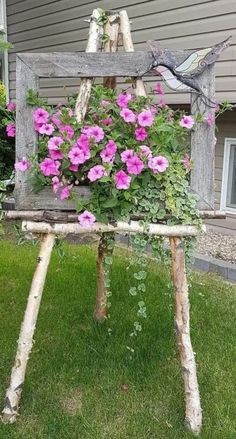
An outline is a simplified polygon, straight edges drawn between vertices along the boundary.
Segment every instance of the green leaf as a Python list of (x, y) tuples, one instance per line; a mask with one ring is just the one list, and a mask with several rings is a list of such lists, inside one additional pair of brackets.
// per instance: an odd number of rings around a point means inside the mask
[(131, 287), (129, 290), (129, 294), (133, 296), (136, 296), (137, 295), (137, 291), (136, 287)]
[(107, 216), (105, 214), (97, 213), (96, 213), (96, 220), (99, 222), (106, 224), (108, 224), (109, 221), (108, 220)]
[(107, 200), (102, 204), (103, 208), (111, 208), (117, 206), (118, 202), (117, 198), (112, 198)]
[(131, 195), (129, 192), (125, 191), (124, 194), (124, 198), (128, 201), (129, 199), (130, 201)]
[(142, 280), (146, 279), (147, 273), (144, 271), (140, 271), (136, 273), (134, 273), (134, 278), (138, 280)]

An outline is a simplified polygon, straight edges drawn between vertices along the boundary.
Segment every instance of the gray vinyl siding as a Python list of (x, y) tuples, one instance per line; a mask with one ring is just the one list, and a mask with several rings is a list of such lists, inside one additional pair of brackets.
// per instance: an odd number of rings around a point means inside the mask
[[(184, 48), (194, 49), (211, 45), (232, 34), (232, 43), (230, 48), (222, 54), (221, 58), (216, 67), (217, 83), (217, 100), (225, 100), (236, 101), (236, 0), (230, 0), (125, 0), (81, 1), (75, 0), (7, 0), (8, 38), (15, 45), (9, 56), (10, 94), (13, 98), (15, 94), (15, 52), (34, 51), (40, 52), (51, 51), (81, 51), (85, 49), (88, 32), (88, 24), (85, 20), (96, 6), (109, 10), (126, 8), (132, 23), (132, 34), (136, 50), (146, 49), (145, 42), (149, 39), (158, 40), (162, 45), (171, 49)], [(41, 83), (41, 95), (48, 97), (53, 104), (67, 95), (77, 90), (78, 80), (69, 80), (45, 79)], [(167, 97), (169, 104), (189, 103), (189, 95), (172, 92), (167, 89)], [(156, 78), (150, 78), (150, 82), (156, 81)]]

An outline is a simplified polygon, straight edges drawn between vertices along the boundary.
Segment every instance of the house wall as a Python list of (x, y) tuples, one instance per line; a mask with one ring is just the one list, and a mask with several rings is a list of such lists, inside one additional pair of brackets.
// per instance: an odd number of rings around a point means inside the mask
[[(132, 34), (136, 50), (146, 48), (146, 40), (151, 39), (158, 40), (162, 45), (171, 49), (184, 48), (193, 49), (215, 44), (232, 34), (232, 45), (222, 55), (216, 67), (217, 80), (216, 85), (218, 100), (227, 99), (236, 102), (236, 27), (236, 0), (230, 0), (110, 0), (96, 1), (86, 0), (7, 0), (8, 38), (14, 44), (14, 48), (9, 57), (10, 83), (10, 95), (14, 98), (15, 90), (15, 52), (31, 51), (35, 52), (56, 51), (81, 51), (85, 49), (88, 32), (88, 23), (84, 21), (95, 7), (100, 7), (108, 10), (125, 8), (132, 20)], [(68, 80), (59, 81), (54, 79), (44, 79), (41, 84), (43, 95), (51, 98), (52, 102), (57, 102), (67, 94), (76, 91), (78, 83), (75, 79), (70, 81), (70, 85), (66, 90), (62, 87), (68, 84)], [(168, 90), (167, 98), (172, 104), (189, 102), (189, 94), (178, 94)]]

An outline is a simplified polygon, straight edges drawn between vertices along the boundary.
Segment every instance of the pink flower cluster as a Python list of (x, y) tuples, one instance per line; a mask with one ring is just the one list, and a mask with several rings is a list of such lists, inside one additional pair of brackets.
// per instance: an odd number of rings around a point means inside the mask
[[(158, 150), (157, 143), (152, 142), (151, 133), (155, 132), (158, 137), (158, 125), (154, 125), (156, 112), (161, 112), (160, 108), (154, 106), (145, 107), (139, 112), (135, 110), (134, 97), (128, 92), (118, 94), (116, 101), (118, 113), (121, 119), (119, 123), (124, 121), (127, 125), (123, 124), (125, 136), (122, 141), (122, 133), (116, 137), (115, 112), (109, 114), (112, 102), (107, 100), (101, 100), (102, 113), (94, 114), (95, 125), (78, 126), (75, 119), (68, 123), (69, 118), (74, 118), (74, 112), (67, 108), (68, 118), (64, 116), (64, 109), (60, 104), (54, 112), (43, 108), (37, 108), (33, 114), (35, 130), (42, 136), (42, 141), (47, 148), (47, 155), (39, 164), (40, 171), (51, 183), (53, 192), (59, 196), (62, 201), (70, 197), (74, 186), (85, 180), (97, 184), (108, 182), (118, 190), (128, 190), (137, 176), (149, 172), (153, 175), (165, 172), (169, 166), (168, 158), (151, 150)], [(86, 210), (77, 217), (81, 227), (91, 227), (96, 220), (95, 216), (90, 212)], [(182, 128), (191, 130), (195, 122), (192, 116), (184, 115), (177, 122)], [(20, 161), (15, 164), (15, 169), (22, 172), (28, 171), (30, 164), (24, 156)], [(189, 157), (185, 156), (181, 162), (186, 169), (190, 171), (191, 163)], [(9, 136), (15, 134), (15, 124), (8, 124), (7, 131)], [(159, 83), (158, 83), (154, 91), (163, 98), (163, 91)], [(128, 139), (125, 130), (132, 135), (126, 145), (124, 139)], [(208, 125), (212, 123), (210, 114), (205, 118)], [(174, 122), (171, 113), (168, 123)]]
[(6, 132), (8, 137), (15, 137), (16, 133), (16, 127), (14, 123), (9, 123), (6, 127)]
[(106, 163), (113, 163), (117, 149), (116, 143), (112, 140), (109, 140), (104, 149), (100, 152), (100, 156), (103, 162)]

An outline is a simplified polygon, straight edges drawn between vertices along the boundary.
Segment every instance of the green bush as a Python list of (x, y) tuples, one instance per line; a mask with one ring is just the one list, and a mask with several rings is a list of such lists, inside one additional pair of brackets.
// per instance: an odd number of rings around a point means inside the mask
[(4, 84), (0, 83), (0, 181), (3, 180), (8, 179), (11, 175), (14, 168), (15, 154), (15, 138), (7, 137), (6, 130), (6, 125), (9, 123), (14, 122), (14, 112), (8, 111), (6, 108), (6, 93)]

